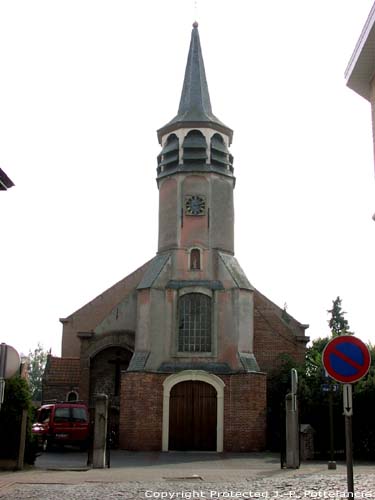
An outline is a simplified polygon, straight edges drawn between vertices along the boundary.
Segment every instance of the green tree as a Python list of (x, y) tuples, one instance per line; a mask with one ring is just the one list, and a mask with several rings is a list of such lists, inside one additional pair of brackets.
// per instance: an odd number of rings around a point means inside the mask
[(32, 352), (30, 349), (28, 356), (29, 359), (28, 372), (30, 388), (32, 399), (35, 401), (40, 401), (42, 398), (42, 379), (47, 361), (48, 351), (47, 352), (39, 342), (37, 346)]
[(333, 337), (341, 335), (353, 335), (353, 332), (351, 332), (348, 322), (344, 316), (347, 313), (342, 310), (341, 302), (342, 304), (342, 300), (339, 296), (334, 300), (332, 302), (332, 309), (326, 311), (332, 315), (328, 321), (328, 323)]

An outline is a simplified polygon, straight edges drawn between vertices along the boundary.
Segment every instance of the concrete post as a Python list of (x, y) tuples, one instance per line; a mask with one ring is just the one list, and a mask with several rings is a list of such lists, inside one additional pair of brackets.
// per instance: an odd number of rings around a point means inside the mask
[(298, 417), (297, 398), (296, 394), (288, 393), (285, 399), (286, 413), (286, 468), (299, 468), (300, 463), (299, 452), (299, 430)]
[(4, 400), (5, 386), (5, 374), (6, 366), (7, 350), (7, 346), (5, 343), (1, 343), (0, 346), (0, 411)]
[(27, 410), (23, 410), (22, 415), (20, 427), (20, 434), (19, 449), (17, 463), (17, 468), (18, 470), (22, 470), (24, 466), (24, 465), (25, 444), (26, 440), (27, 422), (28, 414)]
[(95, 407), (95, 418), (94, 433), (93, 456), (93, 468), (105, 468), (107, 464), (106, 463), (107, 430), (108, 410), (108, 396), (104, 394), (100, 394), (96, 396)]

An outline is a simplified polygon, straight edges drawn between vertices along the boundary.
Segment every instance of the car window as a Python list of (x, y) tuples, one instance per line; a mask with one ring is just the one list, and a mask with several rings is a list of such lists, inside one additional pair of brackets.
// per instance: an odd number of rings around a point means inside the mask
[(48, 423), (51, 412), (51, 409), (49, 409), (43, 408), (45, 409), (41, 409), (38, 416), (38, 420), (36, 420), (40, 423)]
[(76, 422), (85, 422), (87, 421), (87, 417), (86, 410), (83, 408), (77, 408), (73, 407), (72, 410), (72, 420)]
[(55, 416), (54, 418), (55, 422), (66, 422), (70, 421), (70, 409), (68, 408), (56, 408), (55, 411)]

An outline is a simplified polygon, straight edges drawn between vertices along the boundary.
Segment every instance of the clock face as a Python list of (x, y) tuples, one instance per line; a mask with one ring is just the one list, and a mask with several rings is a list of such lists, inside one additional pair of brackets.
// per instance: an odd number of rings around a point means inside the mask
[(206, 202), (204, 197), (203, 196), (195, 195), (185, 196), (185, 214), (188, 215), (192, 215), (194, 216), (199, 215), (203, 215), (205, 214), (206, 206)]

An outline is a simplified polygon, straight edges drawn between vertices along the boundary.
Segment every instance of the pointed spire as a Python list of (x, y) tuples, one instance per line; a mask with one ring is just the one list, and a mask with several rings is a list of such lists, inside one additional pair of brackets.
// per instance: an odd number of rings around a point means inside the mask
[(194, 21), (184, 80), (178, 112), (175, 118), (162, 128), (158, 130), (159, 142), (162, 135), (170, 130), (184, 126), (199, 126), (210, 125), (228, 134), (231, 140), (233, 132), (216, 117), (212, 112), (211, 104), (200, 42), (198, 27), (198, 23)]
[(200, 121), (211, 120), (215, 118), (212, 113), (212, 110), (202, 54), (198, 29), (198, 23), (194, 22), (193, 27), (190, 46), (186, 68), (182, 92), (177, 116), (184, 121)]

